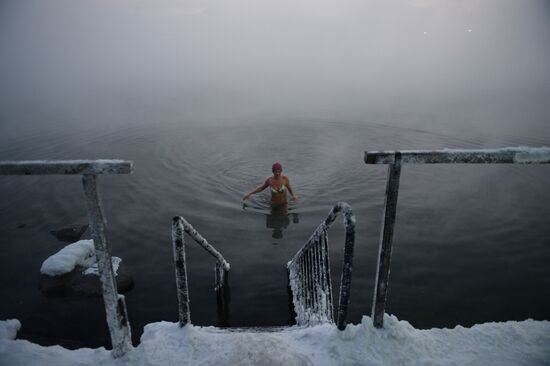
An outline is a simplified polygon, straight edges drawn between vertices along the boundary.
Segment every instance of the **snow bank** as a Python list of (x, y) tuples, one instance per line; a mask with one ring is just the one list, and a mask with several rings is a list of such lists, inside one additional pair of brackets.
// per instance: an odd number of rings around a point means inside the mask
[(15, 339), (17, 333), (20, 329), (21, 327), (21, 323), (16, 319), (11, 319), (9, 320), (1, 321), (0, 324), (0, 340), (11, 340)]
[(52, 276), (60, 275), (71, 272), (77, 265), (88, 267), (94, 260), (94, 247), (93, 240), (81, 240), (68, 245), (55, 254), (47, 258), (43, 263), (41, 269), (41, 273)]
[[(65, 274), (73, 271), (76, 266), (80, 266), (85, 268), (82, 274), (91, 274), (98, 275), (97, 263), (96, 261), (93, 240), (81, 240), (66, 246), (55, 254), (47, 258), (43, 263), (41, 267), (41, 273), (50, 276), (56, 276)], [(113, 270), (116, 276), (119, 265), (122, 259), (117, 257), (112, 257)]]
[[(396, 317), (385, 315), (384, 329), (375, 329), (370, 318), (365, 316), (360, 324), (348, 326), (342, 333), (333, 325), (326, 324), (308, 328), (290, 327), (277, 332), (233, 331), (212, 327), (198, 327), (189, 325), (181, 329), (177, 323), (162, 322), (147, 324), (140, 345), (121, 358), (114, 360), (104, 348), (94, 349), (82, 349), (70, 351), (58, 346), (42, 347), (23, 340), (14, 340), (0, 336), (0, 365), (102, 365), (106, 366), (155, 365), (366, 365), (550, 365), (550, 322), (529, 320), (520, 322), (488, 323), (466, 328), (418, 330), (405, 321), (399, 321)], [(13, 320), (0, 322), (0, 329), (14, 327)]]

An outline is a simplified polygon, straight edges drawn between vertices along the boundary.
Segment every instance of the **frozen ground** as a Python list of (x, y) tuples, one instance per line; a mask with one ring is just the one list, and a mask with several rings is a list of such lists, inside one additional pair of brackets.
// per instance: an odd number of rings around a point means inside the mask
[(550, 321), (525, 320), (521, 322), (488, 323), (466, 328), (417, 330), (405, 321), (399, 321), (395, 316), (386, 316), (383, 330), (373, 328), (370, 317), (364, 316), (360, 325), (349, 325), (342, 333), (335, 326), (326, 324), (308, 328), (291, 327), (277, 332), (229, 331), (213, 327), (187, 326), (181, 329), (177, 323), (160, 322), (148, 324), (145, 328), (140, 344), (123, 357), (115, 360), (105, 348), (68, 350), (59, 346), (43, 347), (24, 340), (14, 339), (21, 324), (16, 320), (0, 321), (0, 365), (154, 365), (380, 365), (550, 365)]

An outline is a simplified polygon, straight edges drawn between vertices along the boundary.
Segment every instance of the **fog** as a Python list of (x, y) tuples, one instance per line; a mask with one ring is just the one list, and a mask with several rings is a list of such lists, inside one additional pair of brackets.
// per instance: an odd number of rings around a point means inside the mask
[(3, 0), (0, 4), (0, 123), (29, 116), (33, 111), (47, 119), (63, 113), (76, 120), (135, 118), (163, 120), (177, 119), (202, 122), (239, 120), (264, 121), (297, 118), (325, 118), (337, 120), (367, 120), (402, 123), (415, 119), (434, 124), (447, 114), (461, 114), (464, 123), (475, 124), (485, 119), (518, 128), (530, 122), (539, 124), (548, 122), (550, 87), (550, 1), (484, 0), (384, 0), (265, 0), (181, 0), (118, 0), (114, 1), (36, 0), (25, 1)]

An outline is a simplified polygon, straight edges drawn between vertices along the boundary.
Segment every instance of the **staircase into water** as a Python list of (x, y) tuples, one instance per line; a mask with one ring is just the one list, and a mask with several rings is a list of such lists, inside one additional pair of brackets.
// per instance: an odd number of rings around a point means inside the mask
[[(306, 242), (287, 264), (289, 285), (296, 319), (297, 326), (310, 326), (323, 323), (335, 323), (329, 253), (328, 230), (339, 214), (342, 213), (345, 230), (344, 253), (336, 322), (339, 329), (344, 330), (349, 301), (355, 234), (355, 217), (350, 206), (344, 202), (338, 202), (330, 211), (327, 217), (315, 230)], [(221, 253), (217, 250), (181, 216), (175, 216), (172, 222), (172, 237), (177, 289), (179, 316), (179, 323), (181, 327), (191, 322), (189, 300), (190, 296), (188, 288), (184, 232), (189, 236), (215, 259), (215, 290), (217, 297), (218, 315), (228, 314), (228, 273), (231, 267)]]

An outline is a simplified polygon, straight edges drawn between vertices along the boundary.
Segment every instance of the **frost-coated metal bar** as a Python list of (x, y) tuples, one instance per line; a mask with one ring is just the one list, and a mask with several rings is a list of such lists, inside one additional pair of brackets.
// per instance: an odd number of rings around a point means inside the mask
[(315, 292), (316, 296), (315, 296), (317, 304), (317, 312), (321, 311), (325, 307), (321, 306), (322, 300), (322, 277), (321, 273), (322, 269), (320, 258), (320, 241), (318, 241), (315, 246), (315, 252), (314, 250), (315, 257), (315, 261), (317, 270), (316, 275)]
[[(408, 150), (400, 151), (402, 164), (436, 164), (440, 163), (483, 164), (493, 164), (497, 163), (504, 164), (550, 164), (550, 147), (542, 147), (538, 148), (528, 147), (508, 147), (499, 149), (471, 149), (467, 150), (459, 149), (425, 150)], [(366, 151), (364, 159), (366, 164), (391, 164), (395, 162), (396, 151)]]
[(326, 272), (327, 276), (328, 294), (327, 301), (329, 304), (327, 307), (329, 311), (329, 318), (332, 323), (334, 321), (333, 306), (333, 300), (332, 285), (330, 265), (330, 260), (328, 244), (328, 233), (325, 229), (324, 233), (324, 238), (325, 254), (326, 252), (325, 259)]
[(310, 309), (311, 305), (311, 272), (312, 270), (309, 259), (309, 252), (308, 250), (305, 254), (305, 258), (307, 271), (306, 290), (306, 308)]
[(102, 205), (99, 194), (97, 176), (86, 174), (83, 177), (83, 184), (92, 236), (94, 244), (96, 258), (101, 282), (106, 313), (106, 318), (110, 334), (113, 349), (112, 354), (114, 358), (121, 357), (132, 348), (131, 339), (131, 330), (127, 315), (126, 305), (123, 296), (118, 294), (115, 276), (113, 271), (110, 250), (105, 232), (105, 222)]
[(372, 313), (373, 323), (376, 328), (383, 328), (383, 318), (387, 293), (387, 288), (389, 280), (393, 234), (396, 215), (397, 202), (401, 167), (401, 157), (399, 152), (395, 152), (394, 163), (390, 164), (388, 168), (388, 174), (382, 223), (377, 264), (377, 268), (374, 293), (373, 298)]
[(318, 314), (319, 306), (319, 301), (317, 288), (318, 286), (318, 263), (316, 255), (316, 248), (318, 244), (317, 242), (310, 249), (313, 267), (312, 295), (314, 306), (313, 304), (314, 312)]
[(333, 321), (330, 308), (332, 305), (329, 301), (329, 288), (327, 282), (327, 269), (326, 264), (325, 241), (325, 233), (321, 233), (319, 238), (320, 240), (319, 244), (320, 248), (320, 260), (321, 276), (322, 290), (324, 294), (323, 299), (323, 305), (326, 310), (328, 320), (331, 322)]
[(179, 318), (179, 323), (182, 328), (185, 325), (191, 322), (190, 318), (189, 295), (187, 277), (186, 264), (185, 249), (184, 234), (183, 236), (184, 229), (181, 221), (178, 216), (173, 218), (172, 230), (173, 252), (175, 264), (175, 271), (177, 291)]
[(346, 319), (349, 302), (353, 260), (355, 236), (355, 221), (351, 219), (352, 213), (351, 208), (343, 213), (345, 215), (350, 217), (344, 220), (349, 223), (346, 226), (346, 233), (344, 250), (343, 267), (342, 271), (339, 298), (337, 325), (339, 330), (344, 330), (346, 326)]
[(230, 269), (230, 265), (220, 253), (204, 238), (194, 229), (192, 225), (187, 222), (182, 216), (175, 217), (180, 220), (182, 224), (184, 231), (194, 239), (194, 241), (202, 247), (222, 264), (223, 268), (227, 271), (231, 270)]
[(113, 159), (109, 160), (53, 160), (19, 161), (0, 161), (0, 175), (51, 175), (60, 174), (64, 175), (85, 174), (93, 175), (104, 174), (128, 174), (132, 172), (133, 166), (132, 161), (118, 160)]
[(306, 264), (305, 257), (301, 257), (299, 263), (300, 261), (300, 267), (302, 272), (302, 276), (300, 284), (301, 285), (302, 295), (300, 299), (301, 304), (305, 307), (306, 306), (305, 301), (307, 297), (307, 269)]

